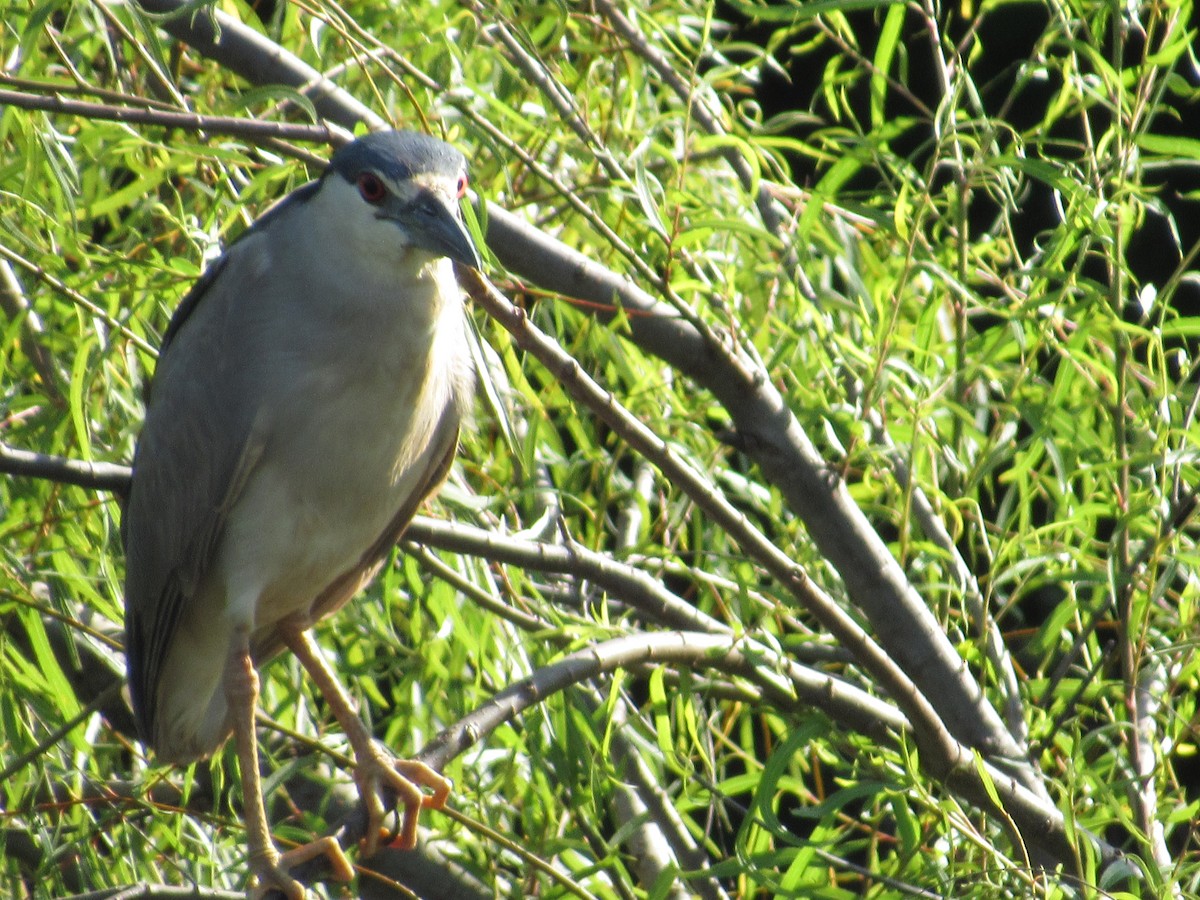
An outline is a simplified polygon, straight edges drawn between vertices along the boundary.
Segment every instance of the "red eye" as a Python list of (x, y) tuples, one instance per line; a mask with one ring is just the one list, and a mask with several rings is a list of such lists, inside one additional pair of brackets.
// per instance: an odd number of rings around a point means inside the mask
[(357, 179), (357, 184), (360, 194), (365, 201), (373, 205), (381, 203), (387, 195), (386, 187), (380, 178), (372, 172), (362, 172)]
[(466, 175), (461, 175), (458, 180), (456, 190), (456, 194), (458, 198), (462, 198), (465, 194), (468, 182)]

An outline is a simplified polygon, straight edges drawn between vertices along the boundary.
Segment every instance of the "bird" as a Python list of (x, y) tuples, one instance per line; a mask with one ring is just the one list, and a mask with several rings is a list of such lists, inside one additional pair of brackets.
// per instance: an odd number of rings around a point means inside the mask
[(255, 726), (260, 666), (288, 649), (297, 657), (333, 711), (355, 755), (355, 779), (369, 818), (364, 855), (377, 850), (385, 811), (381, 793), (392, 792), (403, 810), (398, 844), (414, 847), (420, 809), (443, 806), (452, 786), (446, 778), (415, 760), (398, 760), (375, 741), (308, 629), (346, 603), (375, 575), (421, 503), (442, 485), (456, 455), (460, 428), (468, 419), (474, 381), (464, 302), (453, 264), (480, 269), (481, 258), (461, 215), (468, 174), (465, 156), (445, 142), (421, 133), (391, 130), (368, 133), (338, 148), (320, 177), (295, 190), (264, 213), (210, 265), (179, 304), (166, 329), (149, 387), (121, 527), (125, 556), (125, 642), (129, 695), (142, 740), (163, 763), (184, 764), (209, 757), (233, 735), (242, 780), (251, 892), (279, 891), (294, 900), (306, 892), (288, 870), (320, 853), (330, 857), (337, 875), (348, 881), (353, 873), (338, 843), (327, 838), (282, 855), (271, 839), (260, 783)]

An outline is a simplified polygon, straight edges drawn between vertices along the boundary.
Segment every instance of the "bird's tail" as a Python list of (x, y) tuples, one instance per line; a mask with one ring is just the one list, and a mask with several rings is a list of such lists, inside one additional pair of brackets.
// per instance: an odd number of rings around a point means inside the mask
[(145, 735), (160, 760), (177, 764), (185, 764), (211, 756), (232, 733), (233, 727), (225, 691), (225, 674), (230, 636), (219, 620), (206, 623), (182, 622), (164, 662), (156, 686), (152, 713), (147, 723), (149, 734)]

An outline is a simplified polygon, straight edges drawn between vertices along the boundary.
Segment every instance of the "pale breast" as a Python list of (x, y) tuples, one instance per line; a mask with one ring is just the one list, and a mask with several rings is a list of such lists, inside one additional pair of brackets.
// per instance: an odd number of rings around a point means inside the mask
[(434, 280), (421, 286), (441, 294), (426, 305), (439, 313), (433, 322), (393, 317), (375, 320), (369, 315), (331, 320), (325, 332), (310, 331), (295, 343), (303, 353), (290, 360), (291, 377), (273, 388), (279, 400), (267, 420), (263, 454), (229, 516), (216, 566), (229, 587), (232, 620), (258, 628), (305, 609), (328, 583), (352, 567), (380, 536), (414, 491), (421, 489), (431, 464), (430, 440), (437, 428), (457, 425), (467, 367), (463, 312), (448, 266), (449, 286)]

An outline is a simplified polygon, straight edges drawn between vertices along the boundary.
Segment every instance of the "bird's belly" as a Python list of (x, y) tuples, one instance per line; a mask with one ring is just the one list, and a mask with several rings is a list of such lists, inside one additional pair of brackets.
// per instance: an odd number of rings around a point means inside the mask
[(228, 612), (234, 625), (257, 630), (296, 614), (307, 614), (313, 601), (331, 581), (355, 567), (416, 489), (421, 487), (429, 461), (428, 438), (451, 402), (448, 389), (436, 378), (417, 389), (411, 379), (393, 377), (376, 384), (359, 379), (352, 394), (327, 399), (316, 395), (335, 391), (337, 385), (308, 383), (305, 407), (327, 410), (318, 420), (302, 409), (286, 412), (265, 445), (263, 456), (230, 513), (217, 563), (228, 585)]

